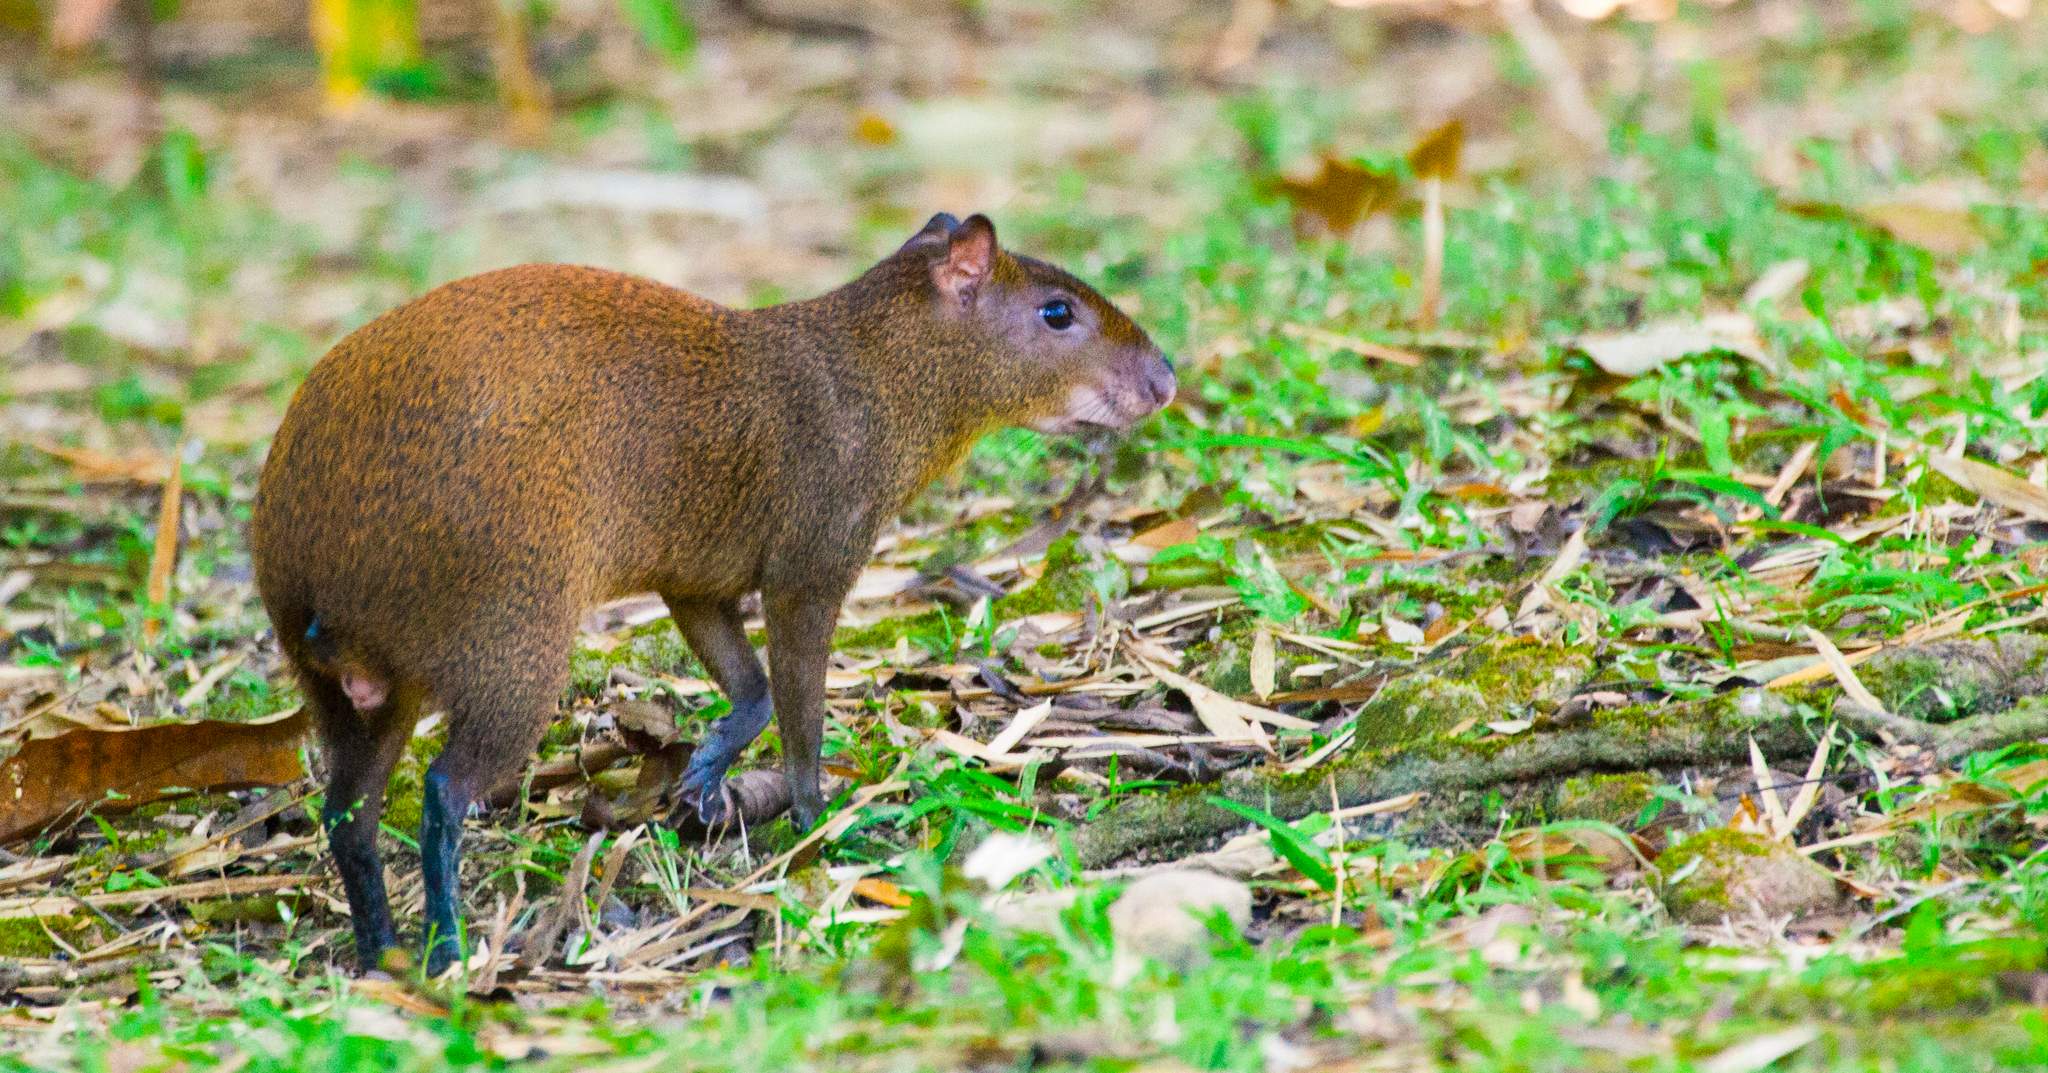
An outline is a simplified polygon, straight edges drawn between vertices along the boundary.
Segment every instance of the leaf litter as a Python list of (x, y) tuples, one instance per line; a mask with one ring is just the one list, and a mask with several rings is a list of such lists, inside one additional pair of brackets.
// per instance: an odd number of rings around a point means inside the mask
[[(599, 988), (621, 1012), (647, 1009), (756, 959), (801, 962), (834, 931), (912, 925), (944, 898), (902, 861), (968, 831), (972, 910), (1009, 893), (1062, 890), (1056, 832), (1139, 822), (1124, 806), (1160, 784), (1246, 789), (1226, 828), (1194, 848), (1162, 838), (1081, 873), (1081, 885), (1128, 882), (1108, 913), (1175, 936), (1158, 958), (1187, 974), (1221, 949), (1189, 929), (1185, 901), (1218, 909), (1239, 938), (1275, 945), (1332, 923), (1367, 946), (1401, 942), (1357, 894), (1440, 907), (1526, 874), (1687, 921), (1681, 935), (1796, 964), (1829, 940), (1869, 958), (1898, 951), (1911, 914), (1988, 859), (1978, 846), (1930, 840), (1938, 825), (1981, 824), (1987, 841), (2038, 848), (2043, 722), (1997, 636), (2031, 639), (2043, 606), (2038, 524), (2048, 518), (2034, 412), (1945, 403), (1922, 370), (1958, 360), (1956, 311), (1903, 300), (1812, 315), (1776, 308), (1820, 271), (1800, 259), (1759, 260), (1734, 311), (1460, 333), (1455, 257), (1475, 194), (1464, 180), (1500, 133), (1452, 120), (1401, 157), (1361, 155), (1358, 131), (1312, 146), (1264, 183), (1306, 244), (1332, 237), (1377, 256), (1397, 220), (1420, 231), (1418, 301), (1397, 314), (1359, 314), (1335, 299), (1216, 323), (1276, 349), (1306, 345), (1328, 369), (1378, 369), (1338, 419), (1287, 430), (1189, 391), (1174, 434), (1147, 442), (1147, 461), (1169, 478), (1121, 482), (1019, 520), (1019, 499), (956, 486), (883, 542), (854, 595), (830, 685), (846, 799), (823, 828), (800, 837), (780, 827), (770, 753), (735, 782), (743, 824), (681, 840), (652, 818), (716, 692), (661, 645), (663, 608), (645, 598), (598, 610), (588, 620), (568, 719), (526, 780), (496, 790), (472, 837), (514, 888), (478, 891), (470, 986), (541, 1012)], [(298, 737), (244, 579), (206, 575), (254, 462), (208, 443), (194, 456), (88, 414), (52, 432), (39, 487), (9, 488), (9, 510), (55, 514), (87, 534), (68, 548), (112, 546), (117, 518), (150, 535), (127, 563), (32, 548), (1, 571), (10, 659), (0, 673), (0, 726), (16, 739), (0, 920), (37, 922), (49, 948), (0, 976), (13, 1026), (108, 1017), (132, 994), (135, 967), (168, 985), (181, 961), (228, 934), (273, 961), (288, 934), (337, 963), (347, 922), (307, 807)], [(1452, 916), (1424, 945), (1477, 952), (1532, 996), (1594, 1011), (1571, 1032), (1662, 1055), (1671, 1039), (1609, 1019), (1577, 967), (1527, 938), (1584, 921), (1559, 905), (1533, 899)], [(1931, 253), (1938, 284), (1964, 294), (1979, 284), (1949, 264), (1986, 248), (1975, 214), (1874, 198), (1790, 205), (1801, 219), (1842, 219)], [(1624, 750), (1645, 712), (1712, 713), (1720, 704), (1795, 707), (1796, 735), (1723, 725), (1725, 752), (1630, 768)], [(1417, 1025), (1479, 1001), (1445, 982), (1341, 1003), (1339, 1035), (1413, 1048)], [(408, 1041), (452, 1004), (410, 981), (352, 980), (352, 1031)], [(1510, 23), (1581, 141), (1587, 106), (1557, 29), (1520, 11)], [(487, 1049), (507, 1057), (612, 1053), (575, 1022), (539, 1013), (519, 1029), (490, 1026)], [(112, 586), (140, 612), (139, 631), (57, 632), (64, 588)], [(1797, 1025), (1693, 1052), (1709, 1069), (1761, 1069), (1812, 1046), (1822, 1029)], [(825, 283), (841, 258), (761, 250), (719, 235), (759, 284)], [(62, 359), (10, 368), (10, 409), (97, 383), (98, 370)], [(2029, 305), (1995, 376), (2003, 406), (2038, 388), (2038, 308)], [(1217, 78), (1252, 70), (1275, 28), (1244, 4), (1210, 62)], [(1421, 783), (1398, 794), (1356, 796), (1344, 780), (1376, 764), (1412, 765)], [(1957, 905), (1956, 936), (2006, 935), (2012, 919), (1985, 900)], [(1484, 800), (1447, 777), (1466, 758), (1497, 764), (1502, 800)], [(848, 125), (875, 152), (904, 149), (896, 127), (864, 106)], [(1160, 1039), (1065, 1037), (1044, 1047), (1154, 1055)], [(947, 923), (920, 965), (957, 965), (973, 928)], [(1538, 654), (1583, 653), (1586, 666), (1537, 666), (1512, 680), (1481, 673)], [(2002, 677), (1919, 667), (1935, 651), (1990, 661)], [(1673, 890), (1706, 882), (1726, 901), (1677, 915)], [(1691, 867), (1678, 860), (1720, 838), (1754, 849)], [(1637, 302), (1662, 266), (1612, 266)], [(762, 184), (740, 179), (702, 207), (754, 203)], [(833, 211), (813, 208), (773, 227), (835, 231)], [(1858, 356), (1802, 380), (1831, 346)], [(1144, 967), (1123, 957), (1107, 978), (1141, 984)], [(667, 184), (667, 200), (705, 199), (708, 186)], [(399, 866), (399, 905), (418, 901), (418, 881)], [(1750, 893), (1791, 886), (1812, 897), (1781, 903)], [(552, 203), (490, 208), (513, 215), (571, 211)], [(1620, 784), (1621, 803), (1564, 798)], [(254, 919), (211, 924), (223, 898)], [(301, 325), (319, 339), (347, 317)]]

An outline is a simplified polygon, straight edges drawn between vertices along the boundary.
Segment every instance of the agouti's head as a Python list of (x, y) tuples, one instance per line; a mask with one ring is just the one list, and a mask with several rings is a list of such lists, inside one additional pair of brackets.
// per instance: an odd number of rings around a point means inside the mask
[(999, 248), (992, 223), (979, 213), (962, 222), (940, 213), (901, 252), (928, 263), (935, 315), (969, 337), (972, 351), (996, 367), (977, 371), (1002, 392), (1002, 421), (1054, 434), (1122, 432), (1169, 404), (1177, 391), (1173, 366), (1141, 328), (1087, 284), (1053, 265)]

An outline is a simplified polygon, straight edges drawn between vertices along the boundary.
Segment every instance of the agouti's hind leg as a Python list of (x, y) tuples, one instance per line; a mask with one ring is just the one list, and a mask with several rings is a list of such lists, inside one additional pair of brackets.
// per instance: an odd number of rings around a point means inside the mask
[(459, 688), (435, 686), (449, 709), (449, 734), (442, 751), (429, 767), (423, 783), (422, 816), (419, 838), (425, 888), (427, 973), (438, 976), (462, 951), (459, 899), (459, 844), (463, 821), (473, 803), (489, 789), (519, 772), (555, 715), (567, 677), (566, 651), (528, 659), (507, 658), (505, 663), (471, 671)]
[(790, 795), (792, 820), (799, 829), (811, 827), (823, 812), (826, 803), (821, 790), (821, 754), (825, 712), (825, 679), (838, 612), (846, 588), (823, 590), (814, 588), (791, 591), (763, 591), (772, 678), (771, 689)]
[(691, 809), (706, 826), (714, 826), (726, 819), (723, 782), (728, 768), (767, 726), (773, 713), (767, 677), (744, 631), (744, 618), (736, 601), (717, 603), (669, 599), (668, 603), (676, 623), (692, 650), (730, 701), (731, 710), (714, 723), (695, 749), (677, 791), (677, 802), (670, 818), (673, 824)]
[(419, 699), (417, 691), (402, 688), (389, 693), (380, 707), (358, 712), (337, 680), (318, 671), (302, 670), (300, 677), (306, 701), (315, 718), (329, 775), (321, 819), (349, 902), (358, 961), (363, 972), (379, 968), (384, 953), (396, 940), (376, 838), (389, 778), (416, 723)]

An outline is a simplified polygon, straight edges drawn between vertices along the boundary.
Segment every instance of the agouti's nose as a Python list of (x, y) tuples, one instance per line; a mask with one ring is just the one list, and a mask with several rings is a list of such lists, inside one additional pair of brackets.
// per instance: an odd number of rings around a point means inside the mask
[(1171, 360), (1161, 356), (1152, 359), (1147, 368), (1145, 386), (1154, 409), (1162, 409), (1170, 403), (1176, 394), (1177, 382)]

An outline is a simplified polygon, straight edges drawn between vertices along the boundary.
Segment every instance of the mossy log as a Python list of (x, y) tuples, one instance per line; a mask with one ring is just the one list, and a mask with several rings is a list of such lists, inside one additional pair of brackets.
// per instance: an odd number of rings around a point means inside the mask
[[(1514, 737), (1474, 740), (1427, 732), (1404, 742), (1355, 749), (1307, 773), (1291, 774), (1268, 768), (1222, 783), (1191, 786), (1163, 794), (1132, 799), (1075, 833), (1081, 866), (1101, 867), (1138, 856), (1169, 857), (1203, 847), (1244, 826), (1241, 819), (1206, 802), (1212, 794), (1292, 820), (1337, 806), (1358, 805), (1419, 790), (1430, 793), (1429, 806), (1407, 817), (1406, 826), (1489, 824), (1483, 805), (1492, 790), (1518, 802), (1540, 801), (1572, 777), (1749, 765), (1751, 739), (1771, 763), (1802, 769), (1812, 756), (1826, 716), (1777, 694), (1754, 688), (1701, 699), (1604, 710), (1573, 726), (1537, 727)], [(2035, 669), (2048, 647), (2032, 638), (1931, 645), (1872, 661), (1878, 697), (1888, 705), (1936, 692), (1996, 700), (1961, 706), (1962, 717), (1941, 724), (1839, 703), (1834, 714), (1852, 732), (1920, 744), (1948, 762), (1982, 749), (2048, 736), (2048, 698), (2027, 698), (2009, 706), (2013, 682)]]

